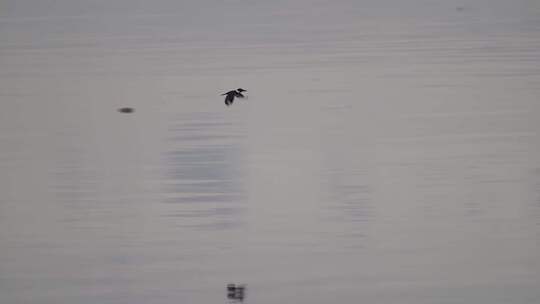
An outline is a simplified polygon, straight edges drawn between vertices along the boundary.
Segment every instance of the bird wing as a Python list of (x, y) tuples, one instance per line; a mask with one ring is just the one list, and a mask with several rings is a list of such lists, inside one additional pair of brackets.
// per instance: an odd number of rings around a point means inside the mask
[(225, 104), (228, 106), (233, 103), (234, 97), (234, 95), (232, 94), (226, 94), (225, 100)]
[(222, 95), (227, 95), (231, 94), (235, 95), (233, 94), (238, 93), (234, 90), (230, 91), (229, 91), (225, 93), (221, 94)]

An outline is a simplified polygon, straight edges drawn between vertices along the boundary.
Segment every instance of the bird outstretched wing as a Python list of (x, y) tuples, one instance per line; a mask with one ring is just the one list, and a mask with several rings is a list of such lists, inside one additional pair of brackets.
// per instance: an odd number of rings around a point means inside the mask
[(232, 104), (234, 99), (234, 95), (232, 94), (226, 94), (225, 100), (225, 104), (228, 106)]

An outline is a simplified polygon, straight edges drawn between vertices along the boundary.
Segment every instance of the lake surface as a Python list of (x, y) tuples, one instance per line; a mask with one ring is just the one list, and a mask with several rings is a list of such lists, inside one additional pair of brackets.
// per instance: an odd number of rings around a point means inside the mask
[[(227, 283), (247, 283), (245, 303), (494, 304), (540, 304), (540, 2), (533, 0), (394, 1), (350, 0), (242, 1), (2, 0), (0, 8), (0, 302), (16, 304), (230, 303), (225, 291)], [(249, 98), (225, 107), (221, 93), (240, 87), (247, 89)], [(134, 114), (117, 112), (121, 107), (134, 107)]]

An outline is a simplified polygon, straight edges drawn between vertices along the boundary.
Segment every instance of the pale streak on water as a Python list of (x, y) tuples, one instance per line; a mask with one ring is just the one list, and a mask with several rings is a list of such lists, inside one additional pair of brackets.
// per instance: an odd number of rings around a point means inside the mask
[[(0, 2), (0, 303), (90, 303), (226, 303), (225, 285), (230, 282), (248, 284), (247, 303), (300, 303), (531, 304), (540, 302), (540, 125), (540, 7), (537, 1), (468, 0), (460, 1), (247, 1), (58, 1), (7, 0)], [(248, 88), (249, 98), (226, 108), (219, 94), (236, 86)], [(134, 114), (117, 113), (116, 108), (134, 106)]]

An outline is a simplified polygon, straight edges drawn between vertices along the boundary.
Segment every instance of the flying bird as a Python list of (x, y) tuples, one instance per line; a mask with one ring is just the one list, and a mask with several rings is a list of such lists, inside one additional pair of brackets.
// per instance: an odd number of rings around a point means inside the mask
[(244, 98), (245, 96), (241, 93), (248, 91), (241, 88), (237, 88), (239, 89), (229, 91), (229, 92), (220, 95), (224, 96), (225, 94), (225, 103), (228, 107), (229, 106), (233, 103), (235, 97), (240, 98)]

